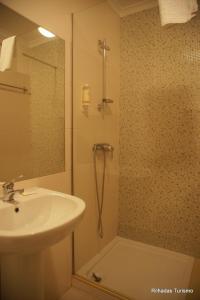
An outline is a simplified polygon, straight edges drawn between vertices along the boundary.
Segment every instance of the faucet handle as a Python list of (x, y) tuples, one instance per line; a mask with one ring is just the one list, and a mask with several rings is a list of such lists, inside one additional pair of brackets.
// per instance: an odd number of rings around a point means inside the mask
[(4, 193), (8, 193), (13, 191), (14, 189), (14, 182), (6, 182), (2, 184), (2, 187), (4, 191)]
[(23, 178), (25, 176), (22, 175), (18, 176), (18, 177), (11, 180), (12, 181), (7, 181), (3, 183), (0, 183), (1, 184), (4, 191), (6, 193), (12, 192), (14, 189), (14, 185), (17, 179)]

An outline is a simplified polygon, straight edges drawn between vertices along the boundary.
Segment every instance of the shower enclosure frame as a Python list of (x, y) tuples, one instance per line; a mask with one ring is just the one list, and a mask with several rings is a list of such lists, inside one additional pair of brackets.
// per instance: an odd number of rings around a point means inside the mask
[[(71, 156), (71, 177), (70, 184), (71, 194), (74, 195), (74, 135), (73, 137), (74, 129), (73, 131), (74, 125), (74, 87), (74, 57), (73, 53), (74, 47), (74, 32), (73, 28), (74, 18), (74, 14), (72, 14), (71, 17), (71, 48), (70, 46), (71, 65), (71, 112), (70, 110), (71, 116)], [(123, 295), (120, 294), (120, 293), (110, 289), (109, 288), (94, 282), (81, 276), (77, 274), (76, 275), (75, 264), (75, 234), (73, 231), (71, 239), (72, 247), (71, 245), (72, 255), (72, 279), (74, 279), (81, 283), (96, 289), (110, 296), (120, 300), (133, 300)], [(105, 85), (103, 85), (103, 95), (102, 103), (96, 108), (100, 110), (100, 111), (109, 103), (113, 103), (113, 100), (106, 97)], [(104, 77), (105, 68), (103, 68), (103, 75)], [(103, 59), (103, 65), (104, 63), (104, 57)], [(98, 43), (100, 44), (99, 40)]]

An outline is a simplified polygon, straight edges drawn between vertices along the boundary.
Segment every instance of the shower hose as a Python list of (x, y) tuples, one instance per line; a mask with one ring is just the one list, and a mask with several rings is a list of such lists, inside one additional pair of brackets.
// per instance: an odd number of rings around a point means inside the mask
[(94, 166), (94, 172), (96, 191), (96, 196), (98, 212), (98, 233), (101, 239), (104, 235), (103, 230), (102, 216), (104, 199), (104, 194), (105, 180), (106, 162), (106, 152), (104, 148), (103, 147), (99, 150), (101, 150), (103, 154), (103, 173), (102, 178), (101, 193), (99, 193), (98, 179), (97, 176), (97, 153), (98, 149), (94, 148), (93, 156)]

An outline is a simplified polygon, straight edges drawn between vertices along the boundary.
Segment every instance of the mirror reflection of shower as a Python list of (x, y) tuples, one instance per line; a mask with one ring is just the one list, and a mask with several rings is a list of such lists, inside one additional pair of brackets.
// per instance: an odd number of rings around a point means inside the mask
[(110, 51), (110, 47), (107, 44), (105, 39), (103, 40), (99, 40), (98, 43), (99, 51), (100, 53), (103, 57), (103, 94), (102, 101), (99, 105), (98, 103), (98, 110), (101, 111), (105, 109), (106, 104), (109, 104), (114, 102), (113, 100), (107, 97), (107, 93), (106, 78), (106, 65), (107, 55), (107, 51)]
[[(96, 196), (98, 212), (98, 224), (97, 229), (98, 227), (98, 233), (100, 237), (101, 238), (105, 237), (104, 236), (102, 218), (103, 211), (104, 197), (105, 184), (106, 166), (106, 153), (109, 152), (113, 155), (114, 147), (111, 145), (107, 143), (97, 143), (99, 144), (94, 144), (93, 148), (93, 152), (94, 172), (95, 182), (96, 192)], [(101, 188), (100, 190), (98, 181), (97, 172), (97, 153), (100, 151), (103, 155), (103, 166), (102, 183)]]

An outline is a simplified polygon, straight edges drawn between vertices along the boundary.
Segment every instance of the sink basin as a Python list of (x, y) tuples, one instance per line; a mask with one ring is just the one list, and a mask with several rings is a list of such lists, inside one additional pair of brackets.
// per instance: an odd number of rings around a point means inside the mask
[(0, 201), (0, 253), (3, 254), (21, 254), (37, 252), (56, 243), (72, 232), (74, 230), (75, 226), (80, 220), (85, 209), (85, 203), (80, 199), (70, 195), (41, 188), (35, 188), (30, 190), (26, 190), (26, 195), (16, 195), (15, 199), (19, 203), (15, 205)]
[(85, 208), (84, 202), (79, 198), (69, 195), (41, 188), (35, 188), (30, 190), (26, 190), (24, 195), (16, 195), (15, 199), (18, 203), (14, 205), (6, 202), (0, 201), (0, 243), (1, 265), (1, 300), (20, 300), (24, 299), (35, 300), (45, 300), (44, 269), (44, 259), (45, 253), (44, 249), (56, 243), (64, 238), (73, 231), (83, 215)]

